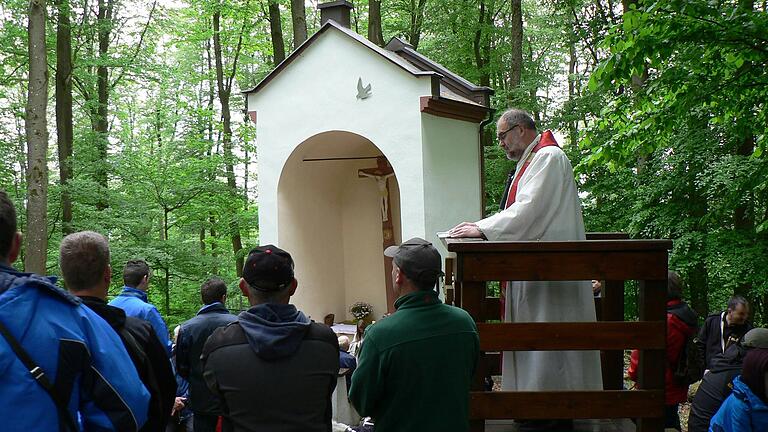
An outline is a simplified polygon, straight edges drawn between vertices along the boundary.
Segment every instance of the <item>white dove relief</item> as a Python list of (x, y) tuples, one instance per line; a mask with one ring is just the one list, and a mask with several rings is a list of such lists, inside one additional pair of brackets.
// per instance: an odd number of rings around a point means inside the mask
[(357, 99), (363, 100), (366, 99), (372, 95), (371, 86), (370, 82), (367, 86), (363, 86), (362, 78), (358, 78), (357, 89)]

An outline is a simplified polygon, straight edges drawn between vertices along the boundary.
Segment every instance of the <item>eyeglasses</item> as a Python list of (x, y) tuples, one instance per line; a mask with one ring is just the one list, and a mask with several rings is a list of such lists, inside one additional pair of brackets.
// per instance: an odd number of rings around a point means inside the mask
[(504, 139), (505, 135), (511, 131), (516, 127), (520, 126), (521, 125), (517, 124), (513, 126), (504, 131), (497, 134), (497, 138), (500, 142), (501, 141)]

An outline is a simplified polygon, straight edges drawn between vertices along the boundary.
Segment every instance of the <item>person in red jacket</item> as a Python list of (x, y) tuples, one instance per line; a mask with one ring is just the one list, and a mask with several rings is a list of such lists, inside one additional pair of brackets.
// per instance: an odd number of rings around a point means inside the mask
[[(678, 408), (679, 404), (686, 401), (688, 392), (688, 385), (679, 382), (674, 376), (674, 370), (681, 357), (687, 338), (696, 334), (697, 320), (697, 315), (682, 299), (682, 282), (679, 275), (671, 270), (668, 274), (667, 295), (667, 358), (665, 374), (665, 428), (672, 428), (679, 431), (681, 430)], [(637, 381), (637, 370), (639, 354), (637, 350), (632, 350), (628, 375), (633, 381)]]

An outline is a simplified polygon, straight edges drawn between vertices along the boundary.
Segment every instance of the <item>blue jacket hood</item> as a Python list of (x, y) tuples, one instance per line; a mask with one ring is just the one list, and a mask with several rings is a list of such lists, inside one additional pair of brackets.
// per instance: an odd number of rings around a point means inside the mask
[(752, 410), (768, 411), (768, 405), (759, 398), (741, 379), (741, 374), (733, 380), (733, 394), (739, 399), (743, 401), (750, 406)]
[(0, 295), (13, 288), (23, 286), (33, 286), (48, 291), (55, 294), (59, 297), (73, 304), (79, 304), (80, 300), (76, 297), (61, 289), (56, 286), (57, 278), (54, 276), (42, 276), (37, 274), (20, 272), (11, 267), (0, 264)]
[(250, 346), (259, 357), (266, 360), (271, 360), (286, 357), (292, 354), (298, 349), (308, 330), (311, 322), (302, 312), (297, 310), (295, 306), (288, 304), (274, 304), (268, 303), (255, 306), (239, 314), (239, 321)]

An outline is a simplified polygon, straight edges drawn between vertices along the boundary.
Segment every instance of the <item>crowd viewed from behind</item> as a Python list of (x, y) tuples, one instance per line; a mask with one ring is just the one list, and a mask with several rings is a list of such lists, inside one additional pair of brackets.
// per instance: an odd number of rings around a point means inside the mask
[[(356, 408), (367, 417), (360, 429), (371, 426), (371, 416), (380, 424), (376, 430), (422, 430), (423, 406), (432, 406), (435, 414), (449, 406), (446, 426), (461, 430), (468, 429), (468, 394), (480, 343), (474, 322), (464, 310), (443, 304), (436, 295), (442, 264), (436, 248), (422, 239), (413, 239), (387, 252), (394, 258), (392, 281), (398, 293), (397, 314), (366, 332), (367, 321), (358, 322), (354, 338), (337, 337), (328, 325), (315, 323), (289, 302), (299, 287), (291, 254), (271, 244), (253, 249), (247, 257), (238, 286), (252, 307), (236, 316), (225, 307), (227, 287), (223, 280), (213, 277), (201, 285), (202, 306), (196, 316), (178, 326), (172, 341), (164, 321), (147, 295), (153, 271), (143, 259), (125, 263), (121, 293), (108, 303), (107, 298), (112, 276), (108, 238), (96, 232), (84, 231), (65, 236), (60, 245), (59, 266), (67, 292), (56, 286), (57, 278), (19, 272), (12, 267), (22, 247), (14, 207), (4, 190), (0, 193), (0, 369), (0, 411), (5, 421), (3, 429), (18, 431), (304, 431), (331, 431), (332, 424), (331, 396), (336, 388), (340, 371), (347, 371), (347, 389)], [(412, 391), (412, 403), (396, 402), (395, 394)], [(423, 379), (417, 385), (407, 377), (421, 367)], [(451, 372), (448, 380), (435, 364), (439, 362)]]

